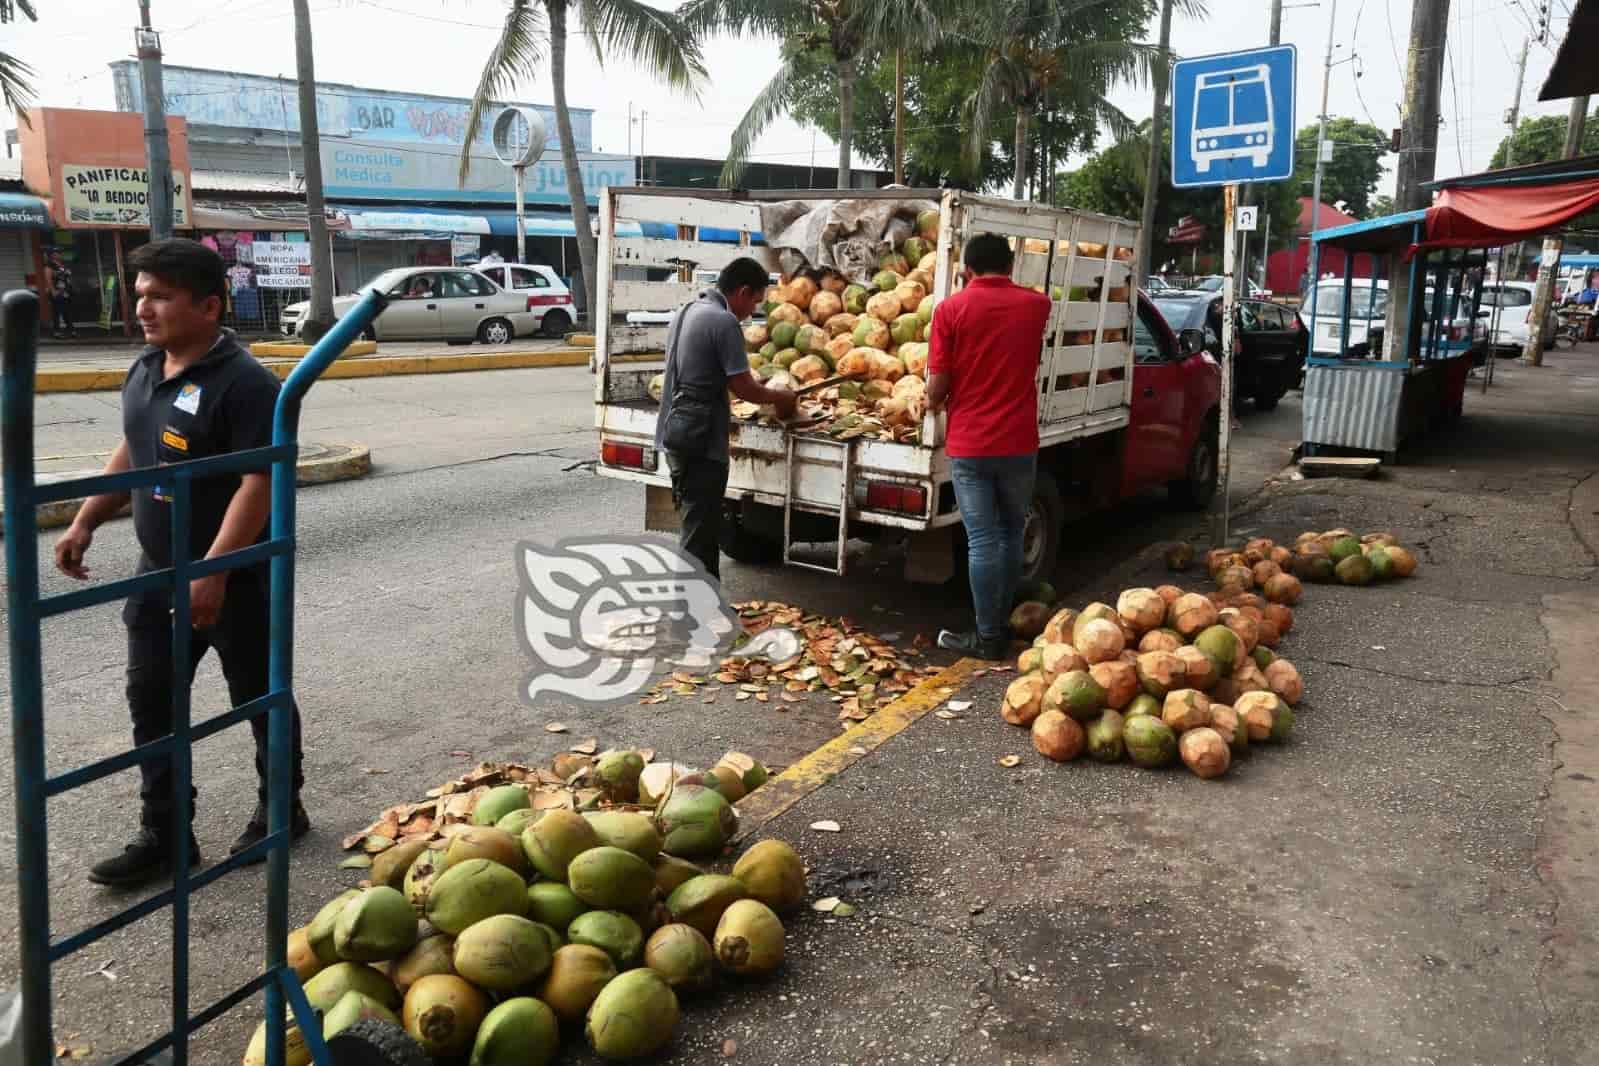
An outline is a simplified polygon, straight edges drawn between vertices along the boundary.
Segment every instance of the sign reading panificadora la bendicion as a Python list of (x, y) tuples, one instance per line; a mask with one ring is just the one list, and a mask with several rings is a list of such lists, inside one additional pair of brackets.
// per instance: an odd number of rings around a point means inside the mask
[[(99, 224), (149, 228), (150, 223), (149, 204), (150, 191), (149, 174), (145, 168), (126, 166), (91, 166), (75, 164), (62, 164), (63, 197), (69, 222), (73, 224)], [(179, 228), (187, 227), (185, 178), (180, 174), (173, 173), (173, 225)]]

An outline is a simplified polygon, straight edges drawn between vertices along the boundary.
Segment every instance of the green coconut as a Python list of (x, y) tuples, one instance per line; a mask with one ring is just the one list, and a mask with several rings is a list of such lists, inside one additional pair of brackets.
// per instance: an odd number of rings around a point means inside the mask
[(483, 992), (461, 977), (452, 975), (429, 975), (418, 980), (405, 995), (401, 1018), (406, 1031), (431, 1057), (443, 1059), (462, 1054), (472, 1047), (477, 1033), (489, 1009), (489, 1001)]
[(1112, 763), (1121, 761), (1125, 754), (1123, 734), (1125, 720), (1123, 715), (1113, 710), (1106, 710), (1086, 728), (1086, 749), (1090, 758), (1097, 762)]
[(867, 288), (858, 284), (849, 284), (842, 293), (845, 312), (858, 315), (864, 313), (866, 302), (870, 294)]
[(695, 877), (703, 875), (705, 871), (693, 863), (671, 855), (663, 854), (657, 857), (653, 865), (655, 872), (657, 888), (662, 898), (669, 896), (677, 887)]
[(426, 899), (437, 876), (442, 873), (445, 856), (444, 849), (428, 849), (419, 854), (407, 870), (401, 886), (402, 891), (413, 908), (419, 915), (425, 912)]
[(652, 867), (633, 853), (612, 846), (601, 846), (586, 851), (573, 860), (568, 869), (568, 885), (576, 896), (591, 907), (599, 909), (629, 911), (644, 907), (652, 900), (655, 889), (655, 876)]
[(679, 1016), (677, 997), (665, 980), (651, 969), (641, 968), (618, 975), (601, 990), (587, 1014), (585, 1034), (592, 1049), (602, 1057), (618, 1060), (641, 1058), (657, 1051), (669, 1042)]
[(705, 990), (710, 987), (714, 976), (714, 951), (708, 939), (696, 929), (684, 923), (672, 923), (663, 926), (651, 935), (644, 949), (644, 965), (660, 974), (679, 995)]
[(1160, 718), (1149, 715), (1140, 715), (1126, 720), (1122, 737), (1128, 754), (1134, 764), (1146, 768), (1162, 767), (1171, 764), (1177, 757), (1178, 747), (1176, 735)]
[(599, 845), (600, 841), (593, 825), (587, 818), (572, 811), (552, 810), (523, 831), (520, 841), (525, 855), (539, 874), (553, 881), (566, 881), (568, 867), (572, 859), (583, 852)]
[(667, 898), (666, 905), (674, 921), (692, 926), (708, 938), (714, 935), (717, 923), (723, 913), (732, 903), (748, 897), (749, 891), (745, 883), (736, 877), (716, 874), (706, 874), (684, 883)]
[(614, 802), (635, 802), (638, 797), (638, 782), (645, 765), (642, 755), (634, 750), (608, 752), (600, 757), (594, 768), (592, 777), (595, 784)]
[(395, 844), (376, 856), (368, 874), (368, 880), (374, 885), (385, 885), (403, 892), (406, 875), (411, 865), (427, 848), (426, 839), (412, 838)]
[(1260, 670), (1264, 671), (1276, 658), (1275, 654), (1268, 648), (1263, 645), (1258, 645), (1250, 654), (1256, 665)]
[(433, 934), (418, 941), (409, 952), (394, 962), (389, 971), (394, 983), (402, 994), (421, 977), (431, 974), (453, 974), (453, 938), (444, 934)]
[(1045, 710), (1059, 710), (1080, 723), (1084, 723), (1097, 717), (1105, 705), (1107, 695), (1104, 688), (1095, 681), (1087, 670), (1073, 670), (1065, 673), (1052, 682), (1045, 694), (1043, 705)]
[(728, 801), (717, 791), (700, 786), (680, 785), (662, 802), (655, 819), (662, 838), (661, 851), (687, 858), (718, 855), (736, 830), (737, 819)]
[(564, 935), (566, 929), (572, 920), (589, 909), (571, 890), (566, 884), (560, 882), (540, 881), (528, 886), (526, 915), (534, 921), (546, 924)]
[(481, 920), (466, 928), (454, 941), (453, 961), (455, 972), (481, 988), (499, 992), (510, 991), (524, 986), (537, 979), (548, 969), (553, 952), (546, 934), (534, 922), (515, 914), (498, 914)]
[(375, 1018), (396, 1026), (400, 1024), (394, 1012), (382, 1003), (358, 991), (353, 990), (346, 993), (323, 1018), (323, 1036), (326, 1040), (364, 1018)]
[(522, 808), (510, 812), (495, 823), (494, 828), (506, 833), (518, 841), (526, 828), (538, 820), (544, 812), (534, 810), (530, 808)]
[(652, 862), (662, 849), (661, 835), (648, 815), (632, 811), (610, 810), (583, 815), (593, 827), (599, 843), (631, 852), (647, 863)]
[(538, 991), (538, 998), (548, 1004), (560, 1020), (569, 1024), (580, 1022), (602, 989), (617, 976), (618, 970), (611, 956), (601, 948), (586, 944), (569, 944), (555, 953), (551, 966)]
[(1372, 549), (1365, 555), (1371, 566), (1373, 580), (1380, 581), (1386, 581), (1392, 579), (1395, 575), (1392, 557), (1385, 548), (1379, 546)]
[(530, 798), (526, 787), (514, 784), (501, 786), (492, 789), (481, 797), (473, 811), (473, 824), (480, 826), (494, 826), (506, 815), (516, 810), (530, 808)]
[(1161, 702), (1155, 697), (1147, 693), (1142, 693), (1136, 696), (1133, 700), (1123, 711), (1124, 722), (1136, 716), (1151, 716), (1159, 718), (1162, 712)]
[(443, 932), (458, 935), (475, 923), (496, 915), (523, 915), (527, 905), (525, 881), (509, 868), (487, 859), (475, 858), (453, 865), (439, 875), (427, 897), (426, 917), (433, 926)]
[(311, 1007), (325, 1013), (332, 1009), (347, 992), (357, 991), (391, 1009), (400, 1005), (401, 997), (393, 983), (380, 971), (364, 963), (340, 962), (329, 966), (306, 983), (304, 990)]
[(523, 876), (528, 870), (527, 857), (516, 837), (491, 825), (464, 826), (449, 839), (441, 868), (443, 872), (463, 861), (478, 858), (489, 859)]
[(792, 847), (780, 840), (769, 839), (758, 842), (741, 856), (733, 867), (732, 876), (745, 884), (749, 898), (758, 899), (780, 914), (792, 910), (802, 903), (806, 894), (805, 864)]
[(1361, 545), (1358, 539), (1352, 536), (1347, 536), (1334, 541), (1327, 549), (1329, 555), (1336, 564), (1351, 556), (1357, 556), (1361, 554)]
[(344, 892), (323, 906), (307, 927), (308, 944), (318, 960), (327, 965), (340, 960), (335, 944), (335, 932), (338, 915), (346, 905), (363, 894), (360, 889), (352, 889)]
[(1364, 586), (1370, 583), (1374, 575), (1374, 568), (1367, 556), (1358, 553), (1345, 557), (1335, 566), (1335, 574), (1339, 582), (1346, 585)]
[(406, 953), (415, 943), (417, 934), (417, 915), (400, 891), (386, 886), (376, 886), (368, 889), (341, 909), (335, 925), (335, 947), (341, 959), (360, 962), (373, 962), (395, 959)]
[(781, 965), (784, 957), (784, 930), (780, 920), (770, 908), (756, 900), (746, 899), (734, 902), (723, 914), (717, 925), (712, 943), (718, 963), (725, 969), (741, 976), (762, 976), (771, 972)]
[(645, 936), (638, 922), (627, 915), (616, 911), (589, 911), (575, 919), (568, 928), (568, 936), (571, 943), (599, 948), (609, 955), (619, 970), (627, 969), (637, 964), (642, 954)]
[(1239, 643), (1237, 633), (1223, 625), (1213, 625), (1200, 632), (1194, 641), (1194, 646), (1206, 655), (1215, 666), (1217, 675), (1222, 678), (1230, 676), (1237, 657)]
[(553, 1061), (559, 1052), (560, 1042), (559, 1021), (549, 1005), (534, 998), (523, 996), (504, 1000), (485, 1015), (476, 1033), (468, 1066), (542, 1066)]

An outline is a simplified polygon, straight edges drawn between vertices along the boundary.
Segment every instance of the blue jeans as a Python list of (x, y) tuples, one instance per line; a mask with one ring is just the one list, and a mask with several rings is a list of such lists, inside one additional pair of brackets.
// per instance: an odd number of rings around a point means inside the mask
[(1007, 638), (1013, 597), (1021, 578), (1023, 533), (1035, 480), (1036, 453), (1014, 456), (951, 459), (953, 485), (968, 540), (969, 576), (979, 638), (990, 640)]

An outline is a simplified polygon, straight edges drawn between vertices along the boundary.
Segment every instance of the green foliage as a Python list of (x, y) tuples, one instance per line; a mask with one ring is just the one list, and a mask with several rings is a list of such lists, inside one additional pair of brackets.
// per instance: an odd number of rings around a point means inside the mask
[[(1490, 162), (1490, 170), (1505, 166), (1506, 152), (1513, 140), (1514, 146), (1513, 165), (1519, 166), (1558, 160), (1562, 157), (1568, 120), (1563, 114), (1521, 119), (1512, 137), (1502, 139)], [(1580, 155), (1599, 153), (1599, 108), (1596, 108), (1585, 124)]]
[[(1374, 126), (1348, 117), (1332, 117), (1327, 122), (1326, 139), (1334, 146), (1332, 159), (1323, 168), (1321, 200), (1334, 206), (1343, 201), (1347, 213), (1361, 219), (1375, 217), (1371, 210), (1372, 197), (1381, 178), (1383, 158), (1389, 151), (1389, 136)], [(1314, 175), (1318, 126), (1311, 125), (1299, 129), (1296, 139), (1294, 179), (1305, 194), (1310, 192)]]
[[(0, 98), (4, 103), (6, 110), (17, 113), (31, 104), (33, 97), (32, 77), (35, 72), (29, 64), (7, 52), (0, 51)], [(32, 0), (0, 0), (0, 24), (6, 24), (14, 21), (20, 16), (30, 21), (37, 21), (37, 15)], [(28, 120), (25, 115), (20, 117), (25, 124)]]

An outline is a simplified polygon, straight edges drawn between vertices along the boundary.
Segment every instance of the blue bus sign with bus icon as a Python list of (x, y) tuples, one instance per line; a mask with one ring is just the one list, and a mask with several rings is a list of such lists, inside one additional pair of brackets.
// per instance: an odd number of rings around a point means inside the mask
[(1248, 181), (1270, 181), (1290, 178), (1294, 168), (1294, 102), (1296, 51), (1291, 45), (1181, 60), (1173, 68), (1172, 140), (1173, 144), (1172, 181), (1176, 187), (1219, 185)]

